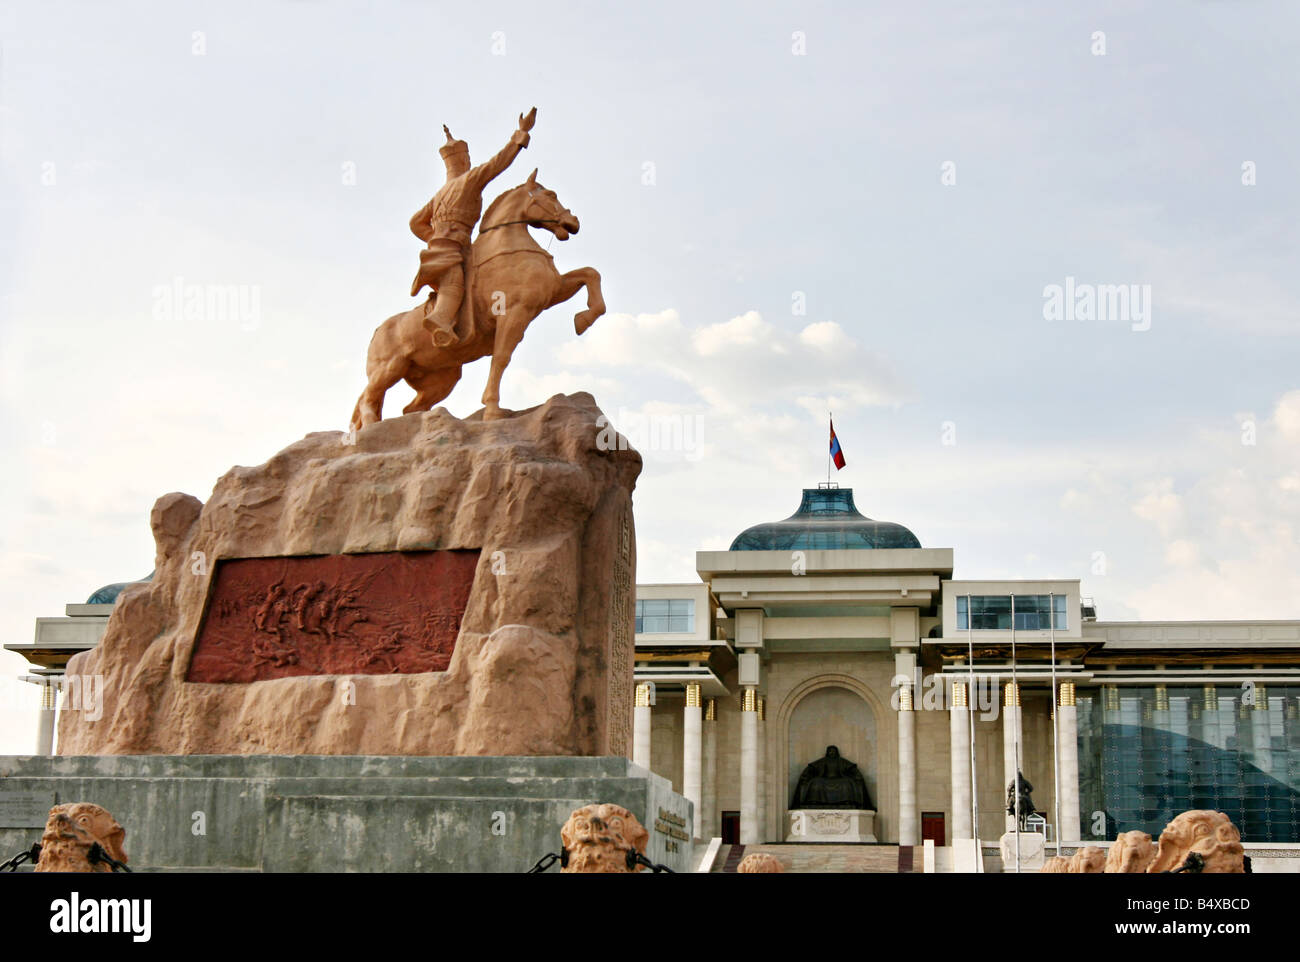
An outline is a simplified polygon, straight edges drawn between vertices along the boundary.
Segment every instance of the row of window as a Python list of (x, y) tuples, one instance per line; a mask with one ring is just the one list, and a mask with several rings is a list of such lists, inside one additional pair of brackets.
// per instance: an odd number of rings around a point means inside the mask
[(694, 599), (647, 599), (636, 601), (636, 619), (635, 632), (640, 633), (694, 633)]
[(957, 629), (962, 630), (1047, 630), (1051, 627), (1061, 631), (1068, 627), (1067, 595), (1028, 595), (966, 596), (957, 596)]
[[(1002, 596), (961, 596), (957, 598), (957, 629), (966, 630), (969, 624), (976, 630), (1027, 630), (1067, 629), (1068, 623), (1065, 595), (1006, 595)], [(694, 631), (694, 599), (646, 599), (636, 601), (636, 633), (690, 633)]]

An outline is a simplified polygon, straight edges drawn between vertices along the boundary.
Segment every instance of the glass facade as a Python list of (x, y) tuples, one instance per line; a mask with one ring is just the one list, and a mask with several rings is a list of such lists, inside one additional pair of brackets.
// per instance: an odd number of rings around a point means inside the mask
[(1297, 717), (1300, 686), (1259, 686), (1244, 696), (1241, 684), (1229, 683), (1218, 686), (1104, 686), (1079, 695), (1078, 706), (1080, 789), (1083, 838), (1113, 840), (1118, 832), (1141, 829), (1156, 838), (1173, 816), (1190, 809), (1215, 809), (1229, 814), (1247, 842), (1300, 842), (1300, 721)]
[(640, 633), (690, 633), (694, 631), (694, 599), (647, 599), (636, 601), (636, 621), (635, 632)]
[(1068, 626), (1066, 607), (1067, 595), (1031, 595), (971, 596), (959, 595), (956, 600), (958, 630), (967, 630), (969, 624), (975, 630), (1010, 630), (1013, 626), (1017, 630), (1065, 630)]

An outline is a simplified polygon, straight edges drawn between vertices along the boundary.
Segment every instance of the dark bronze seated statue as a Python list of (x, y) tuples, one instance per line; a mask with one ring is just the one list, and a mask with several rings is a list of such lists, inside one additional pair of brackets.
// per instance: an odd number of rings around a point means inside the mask
[(799, 778), (790, 809), (844, 809), (873, 810), (865, 780), (857, 766), (840, 755), (837, 746), (827, 746), (825, 755), (807, 766)]

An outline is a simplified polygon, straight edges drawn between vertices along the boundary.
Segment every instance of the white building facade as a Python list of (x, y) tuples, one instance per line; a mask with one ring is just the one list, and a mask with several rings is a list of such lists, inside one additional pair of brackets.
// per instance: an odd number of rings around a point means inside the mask
[[(1300, 621), (1110, 623), (1099, 621), (1078, 580), (1000, 581), (953, 580), (953, 550), (923, 547), (906, 527), (867, 519), (856, 510), (851, 490), (828, 486), (805, 490), (799, 511), (783, 521), (749, 528), (725, 551), (698, 551), (696, 584), (638, 586), (636, 650), (637, 713), (633, 723), (638, 759), (698, 804), (697, 837), (751, 845), (793, 840), (790, 804), (800, 773), (832, 744), (863, 773), (873, 808), (874, 840), (908, 846), (976, 838), (993, 843), (1023, 816), (1061, 844), (1113, 840), (1117, 832), (1139, 829), (1157, 834), (1174, 815), (1194, 807), (1227, 811), (1249, 843), (1300, 843)], [(1032, 787), (1033, 812), (1008, 813), (1008, 789), (1018, 769)]]

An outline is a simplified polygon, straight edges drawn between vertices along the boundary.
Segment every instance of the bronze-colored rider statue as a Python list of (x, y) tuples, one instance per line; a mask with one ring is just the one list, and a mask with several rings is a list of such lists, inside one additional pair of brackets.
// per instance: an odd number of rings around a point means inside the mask
[(528, 146), (536, 115), (535, 106), (526, 116), (520, 115), (519, 125), (507, 145), (484, 164), (471, 168), (468, 146), (465, 141), (454, 139), (444, 124), (447, 142), (440, 150), (446, 169), (446, 182), (426, 205), (411, 218), (410, 229), (428, 246), (420, 254), (420, 266), (410, 291), (413, 297), (427, 284), (433, 292), (425, 306), (423, 325), (432, 335), (434, 345), (444, 349), (469, 335), (469, 330), (457, 332), (457, 322), (465, 292), (472, 231), (482, 212), (482, 193), (487, 184), (508, 168), (520, 151)]

